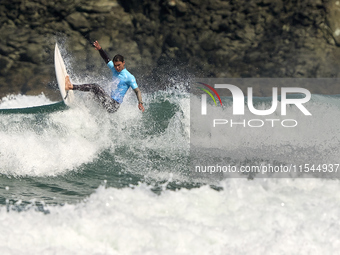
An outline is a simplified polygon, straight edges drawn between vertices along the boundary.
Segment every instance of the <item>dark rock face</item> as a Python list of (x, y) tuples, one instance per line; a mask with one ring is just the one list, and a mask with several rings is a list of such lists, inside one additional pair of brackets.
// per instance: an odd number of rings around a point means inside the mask
[(149, 78), (158, 83), (167, 83), (167, 79), (176, 74), (218, 77), (339, 77), (340, 35), (340, 1), (334, 0), (231, 0), (227, 1), (217, 0), (95, 0), (57, 0), (53, 1), (41, 0), (1, 0), (0, 8), (0, 96), (11, 93), (23, 93), (38, 94), (42, 91), (48, 92), (46, 86), (54, 82), (53, 49), (56, 41), (70, 53), (69, 60), (72, 65), (74, 73), (85, 72), (90, 75), (96, 72), (107, 74), (102, 61), (98, 54), (90, 45), (87, 40), (98, 40), (102, 46), (110, 56), (119, 53), (126, 57), (127, 66), (139, 80)]

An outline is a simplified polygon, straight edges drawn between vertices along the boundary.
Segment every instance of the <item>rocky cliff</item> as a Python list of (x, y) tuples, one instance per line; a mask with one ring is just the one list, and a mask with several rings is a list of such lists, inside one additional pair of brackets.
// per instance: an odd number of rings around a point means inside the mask
[(55, 42), (59, 42), (70, 54), (70, 62), (74, 72), (85, 72), (90, 76), (101, 70), (103, 63), (97, 52), (89, 45), (88, 40), (98, 40), (110, 56), (119, 53), (126, 57), (127, 65), (139, 80), (156, 84), (167, 84), (169, 77), (205, 76), (216, 77), (339, 77), (340, 64), (340, 1), (332, 0), (204, 0), (95, 0), (1, 0), (0, 8), (0, 97), (12, 93), (40, 94), (43, 90), (46, 94), (55, 83), (53, 64), (53, 52)]

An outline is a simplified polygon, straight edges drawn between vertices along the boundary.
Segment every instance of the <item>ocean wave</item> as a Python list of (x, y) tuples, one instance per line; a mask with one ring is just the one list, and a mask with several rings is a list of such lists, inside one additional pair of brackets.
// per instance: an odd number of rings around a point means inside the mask
[(330, 254), (335, 253), (339, 250), (338, 235), (338, 218), (340, 203), (338, 195), (339, 187), (339, 180), (303, 179), (298, 180), (286, 179), (259, 179), (251, 181), (231, 178), (220, 183), (223, 190), (217, 191), (207, 186), (189, 190), (185, 189), (174, 191), (164, 189), (159, 196), (151, 191), (151, 187), (144, 184), (122, 189), (100, 187), (85, 200), (78, 203), (52, 206), (45, 205), (42, 210), (32, 206), (21, 212), (16, 209), (20, 203), (0, 207), (1, 226), (0, 245), (3, 254), (53, 254), (57, 253), (70, 254), (238, 254), (294, 254), (298, 250), (300, 254), (320, 254), (326, 251)]

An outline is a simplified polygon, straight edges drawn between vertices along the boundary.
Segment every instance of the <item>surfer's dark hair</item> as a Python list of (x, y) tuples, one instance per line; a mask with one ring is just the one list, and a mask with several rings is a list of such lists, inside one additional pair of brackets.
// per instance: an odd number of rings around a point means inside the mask
[(118, 54), (113, 57), (113, 62), (120, 62), (118, 61), (123, 62), (124, 62), (124, 57), (121, 55)]

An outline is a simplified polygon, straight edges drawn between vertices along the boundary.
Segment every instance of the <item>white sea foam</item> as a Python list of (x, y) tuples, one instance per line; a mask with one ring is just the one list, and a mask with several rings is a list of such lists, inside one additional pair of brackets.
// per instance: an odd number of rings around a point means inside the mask
[(0, 101), (0, 109), (5, 109), (22, 108), (38, 106), (51, 104), (55, 103), (49, 99), (42, 93), (43, 94), (41, 94), (37, 96), (21, 95), (22, 94), (14, 95), (9, 95), (5, 97), (3, 97)]
[[(18, 176), (53, 176), (75, 170), (84, 163), (92, 162), (103, 150), (111, 150), (113, 155), (116, 148), (126, 146), (139, 157), (135, 157), (120, 155), (115, 155), (117, 161), (124, 165), (128, 164), (127, 170), (147, 174), (155, 169), (149, 169), (146, 155), (150, 149), (167, 157), (182, 156), (188, 151), (188, 135), (189, 131), (188, 124), (188, 98), (170, 99), (175, 103), (181, 104), (178, 113), (169, 121), (169, 125), (164, 133), (148, 135), (146, 138), (143, 134), (149, 127), (147, 122), (143, 124), (143, 115), (138, 109), (131, 95), (127, 96), (119, 111), (113, 115), (108, 113), (92, 100), (88, 100), (91, 94), (78, 92), (77, 97), (77, 104), (69, 109), (44, 115), (24, 114), (1, 115), (0, 132), (1, 141), (0, 152), (0, 173)], [(149, 97), (145, 93), (144, 98), (146, 105), (146, 111), (148, 111), (148, 102), (153, 100), (157, 103), (158, 98)], [(182, 114), (182, 108), (186, 109), (186, 114)], [(165, 173), (171, 172), (171, 167)], [(153, 114), (147, 112), (143, 114)]]
[(35, 115), (8, 115), (2, 116), (2, 121), (3, 127), (0, 131), (1, 143), (0, 151), (1, 165), (0, 169), (3, 174), (38, 176), (51, 175), (55, 175), (72, 169), (82, 164), (93, 160), (97, 155), (98, 151), (107, 145), (105, 138), (100, 135), (100, 124), (90, 116), (88, 112), (75, 108), (67, 111), (57, 112), (49, 115), (45, 118), (37, 119)]
[[(134, 96), (131, 91), (127, 96), (119, 111), (113, 115), (107, 113), (92, 100), (88, 100), (89, 93), (77, 93), (77, 105), (67, 110), (48, 114), (43, 116), (14, 114), (1, 116), (0, 129), (1, 144), (0, 149), (0, 172), (4, 174), (38, 176), (53, 176), (75, 170), (84, 163), (92, 162), (103, 150), (111, 150), (116, 159), (127, 171), (136, 172), (147, 177), (162, 179), (170, 173), (174, 173), (174, 179), (183, 180), (183, 170), (186, 166), (185, 160), (190, 152), (189, 147), (190, 121), (194, 123), (200, 121), (196, 115), (190, 116), (190, 100), (188, 95), (182, 94), (174, 95), (172, 91), (165, 91), (151, 94), (143, 94), (147, 112), (142, 114), (137, 109)], [(300, 119), (298, 109), (290, 109), (288, 118), (298, 118), (300, 124), (295, 128), (291, 129), (279, 128), (235, 128), (219, 127), (214, 130), (205, 122), (199, 122), (200, 129), (192, 131), (202, 139), (206, 138), (210, 141), (199, 145), (219, 149), (223, 148), (225, 154), (235, 160), (242, 160), (256, 158), (274, 160), (285, 163), (320, 163), (333, 164), (338, 163), (340, 138), (340, 127), (338, 117), (339, 105), (337, 99), (321, 96), (313, 96), (314, 100), (307, 108), (312, 112), (313, 116)], [(152, 119), (152, 114), (156, 114), (157, 109), (149, 110), (152, 104), (157, 106), (166, 101), (177, 107), (175, 113), (168, 122), (164, 130), (158, 133), (148, 133), (158, 122)], [(128, 148), (129, 154), (115, 154), (116, 148)], [(226, 116), (230, 108), (220, 109), (221, 116)], [(211, 143), (210, 139), (214, 134), (218, 139), (215, 143)], [(194, 106), (200, 108), (199, 102), (191, 99)], [(149, 153), (156, 153), (157, 157), (149, 157)], [(244, 118), (253, 118), (248, 113)], [(192, 140), (193, 144), (198, 141)]]
[(336, 254), (340, 248), (339, 217), (340, 199), (338, 195), (340, 191), (339, 180), (305, 179), (259, 179), (251, 181), (236, 179), (231, 179), (222, 182), (224, 190), (216, 191), (206, 186), (192, 190), (183, 189), (176, 191), (165, 190), (159, 195), (154, 194), (144, 183), (137, 187), (120, 189), (99, 187), (86, 201), (70, 205), (45, 207), (50, 213), (44, 214), (33, 209), (23, 212), (7, 211), (5, 206), (0, 207), (0, 254), (145, 254), (283, 254)]

